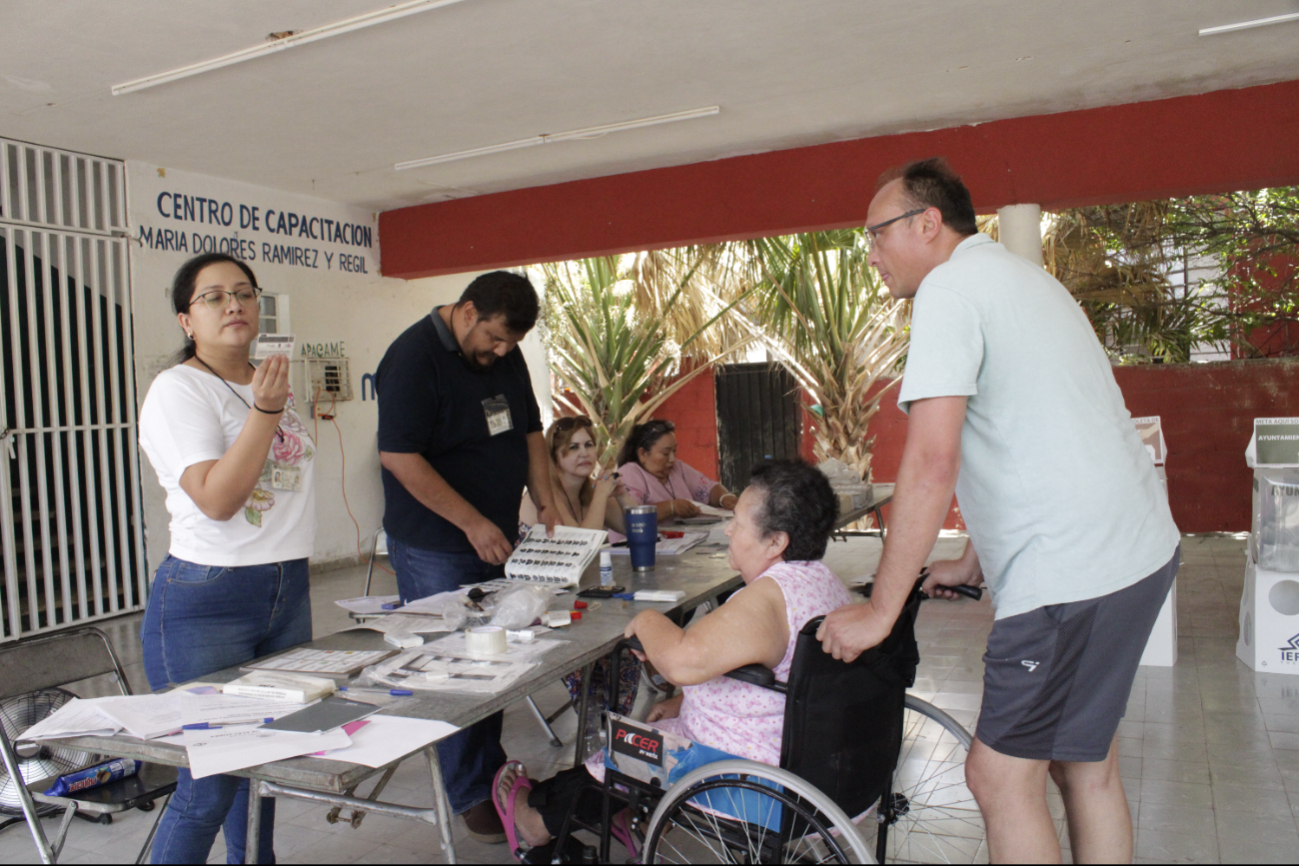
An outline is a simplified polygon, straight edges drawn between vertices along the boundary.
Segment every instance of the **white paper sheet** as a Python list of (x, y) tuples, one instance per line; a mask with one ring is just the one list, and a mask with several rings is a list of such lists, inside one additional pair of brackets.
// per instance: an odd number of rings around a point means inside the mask
[(400, 613), (395, 613), (376, 618), (349, 628), (345, 631), (366, 629), (386, 633), (407, 633), (414, 634), (447, 631), (445, 624), (441, 617), (424, 615), (412, 615)]
[(197, 779), (308, 754), (319, 751), (345, 748), (351, 744), (351, 739), (341, 728), (318, 734), (307, 734), (271, 731), (252, 726), (236, 726), (207, 730), (185, 730), (183, 736), (189, 759), (191, 774)]
[(452, 599), (462, 594), (460, 590), (439, 593), (420, 599), (415, 600), (404, 606), (397, 609), (396, 613), (430, 615), (440, 616), (443, 606), (448, 599)]
[(410, 754), (415, 750), (455, 732), (460, 729), (445, 722), (392, 716), (374, 715), (367, 719), (368, 723), (351, 734), (352, 746), (331, 751), (321, 756), (328, 759), (349, 762), (377, 768)]
[(97, 707), (98, 699), (86, 700), (74, 698), (50, 715), (22, 733), (18, 739), (25, 740), (37, 740), (79, 735), (110, 736), (121, 730), (122, 726), (114, 720), (100, 713)]
[(360, 614), (383, 614), (389, 612), (383, 608), (384, 603), (396, 605), (400, 603), (400, 595), (391, 596), (366, 596), (340, 600), (336, 600), (335, 604), (349, 611)]
[(261, 723), (266, 719), (276, 719), (302, 709), (311, 704), (220, 694), (204, 694), (200, 695), (180, 693), (181, 725), (205, 724), (244, 724)]
[(96, 706), (102, 714), (114, 720), (121, 725), (125, 733), (141, 739), (152, 739), (173, 733), (182, 727), (179, 692), (170, 692), (162, 694), (109, 697), (98, 699)]
[[(681, 538), (663, 538), (658, 541), (655, 548), (657, 555), (677, 555), (683, 553), (708, 538), (711, 533), (702, 531), (686, 531)], [(616, 555), (630, 555), (630, 547), (615, 547), (608, 549), (610, 553)]]

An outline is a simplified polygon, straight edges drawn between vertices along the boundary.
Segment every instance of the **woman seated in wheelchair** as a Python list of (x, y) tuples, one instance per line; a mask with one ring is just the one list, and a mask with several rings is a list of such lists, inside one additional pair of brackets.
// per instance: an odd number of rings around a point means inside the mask
[[(649, 661), (673, 684), (682, 687), (682, 694), (653, 706), (646, 720), (659, 728), (745, 759), (779, 765), (781, 749), (785, 695), (723, 676), (728, 672), (753, 662), (772, 668), (778, 680), (787, 681), (799, 629), (813, 617), (828, 613), (853, 600), (839, 579), (822, 561), (838, 510), (837, 499), (825, 475), (801, 461), (774, 461), (757, 466), (735, 509), (735, 518), (728, 528), (730, 565), (742, 575), (745, 586), (714, 611), (684, 630), (656, 610), (643, 611), (628, 624), (626, 636), (639, 638)], [(577, 806), (586, 822), (599, 822), (599, 798), (578, 798), (589, 779), (603, 780), (604, 756), (600, 752), (585, 763), (540, 782), (530, 781), (521, 762), (507, 762), (497, 774), (493, 796), (516, 857), (528, 848), (545, 845), (558, 835), (569, 812)], [(625, 812), (613, 817), (612, 834), (632, 850)]]

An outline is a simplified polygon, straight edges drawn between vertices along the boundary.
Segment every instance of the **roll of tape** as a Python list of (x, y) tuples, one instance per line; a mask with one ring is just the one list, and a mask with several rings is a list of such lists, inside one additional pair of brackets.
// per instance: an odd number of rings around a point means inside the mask
[(492, 655), (504, 653), (507, 648), (507, 637), (505, 629), (497, 626), (483, 626), (470, 629), (466, 634), (466, 640), (467, 648), (470, 653), (482, 655)]

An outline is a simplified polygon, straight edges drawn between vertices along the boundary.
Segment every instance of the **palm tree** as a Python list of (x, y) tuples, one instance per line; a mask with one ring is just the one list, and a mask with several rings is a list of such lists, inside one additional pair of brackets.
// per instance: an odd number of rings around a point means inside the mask
[(733, 304), (723, 303), (712, 313), (699, 314), (698, 292), (705, 292), (710, 305), (718, 299), (717, 291), (698, 288), (700, 267), (713, 268), (697, 250), (614, 256), (543, 265), (546, 298), (545, 327), (553, 375), (561, 387), (555, 397), (558, 403), (571, 412), (585, 414), (593, 420), (602, 447), (598, 463), (601, 471), (612, 463), (633, 426), (649, 416), (674, 393), (719, 360), (745, 347), (753, 338), (731, 332), (720, 337), (711, 331)]
[(874, 389), (881, 379), (897, 373), (909, 341), (909, 304), (890, 298), (867, 261), (868, 251), (862, 230), (840, 230), (752, 240), (748, 244), (759, 283), (752, 300), (741, 305), (749, 317), (749, 330), (791, 373), (816, 404), (809, 411), (813, 416), (816, 458), (836, 458), (857, 469), (864, 480), (869, 480), (873, 438), (868, 438), (868, 426), (889, 386)]

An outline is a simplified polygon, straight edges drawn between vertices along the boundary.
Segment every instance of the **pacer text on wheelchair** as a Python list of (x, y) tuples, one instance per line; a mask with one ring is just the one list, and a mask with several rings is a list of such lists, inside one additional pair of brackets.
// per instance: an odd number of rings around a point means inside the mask
[(651, 730), (630, 725), (620, 721), (614, 728), (613, 750), (650, 763), (662, 767), (662, 737)]

